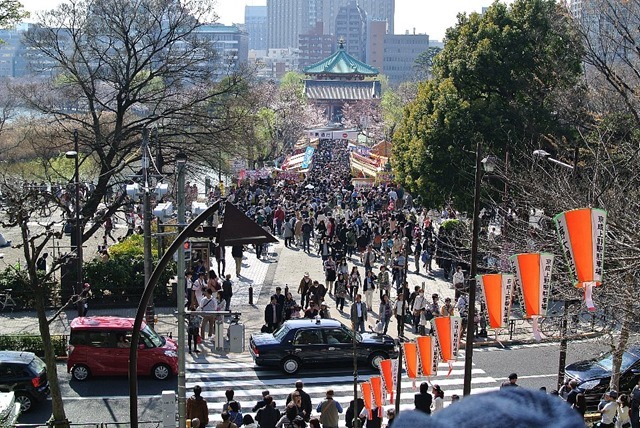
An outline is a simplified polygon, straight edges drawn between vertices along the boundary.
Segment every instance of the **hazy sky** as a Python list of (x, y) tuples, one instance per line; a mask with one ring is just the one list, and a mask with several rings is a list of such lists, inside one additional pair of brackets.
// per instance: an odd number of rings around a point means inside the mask
[[(491, 5), (492, 0), (396, 0), (395, 32), (403, 35), (406, 29), (413, 33), (414, 27), (417, 33), (426, 33), (433, 39), (442, 40), (446, 28), (455, 24), (457, 12), (480, 12), (482, 7)], [(265, 5), (267, 0), (217, 0), (217, 13), (219, 17), (219, 22), (227, 24), (244, 22), (244, 5)], [(62, 0), (22, 0), (25, 8), (32, 12), (39, 10), (53, 7)], [(508, 4), (513, 0), (506, 0)]]

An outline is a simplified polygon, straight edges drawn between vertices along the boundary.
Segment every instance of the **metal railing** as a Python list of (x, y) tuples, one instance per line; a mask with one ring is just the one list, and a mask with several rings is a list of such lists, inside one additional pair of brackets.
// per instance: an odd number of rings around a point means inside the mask
[[(102, 428), (123, 427), (127, 427), (131, 425), (130, 422), (97, 422), (75, 423), (72, 422), (68, 425), (72, 427), (93, 428)], [(162, 421), (139, 421), (138, 426), (150, 428), (160, 428), (162, 424)], [(15, 427), (18, 428), (30, 428), (45, 427), (50, 428), (55, 425), (45, 423), (41, 424), (16, 424)]]

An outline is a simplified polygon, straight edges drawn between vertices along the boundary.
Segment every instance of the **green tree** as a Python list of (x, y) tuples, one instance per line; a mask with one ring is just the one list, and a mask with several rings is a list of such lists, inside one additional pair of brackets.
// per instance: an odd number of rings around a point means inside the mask
[(0, 0), (0, 28), (5, 28), (18, 23), (29, 16), (29, 13), (23, 9), (22, 3), (16, 0)]
[(438, 47), (433, 46), (428, 48), (427, 50), (418, 55), (418, 56), (414, 61), (413, 69), (416, 74), (416, 78), (419, 80), (423, 80), (430, 79), (432, 75), (432, 70), (434, 63), (435, 57), (440, 53), (442, 49)]
[(562, 8), (552, 0), (517, 0), (509, 6), (496, 2), (483, 14), (459, 15), (457, 25), (447, 30), (445, 47), (435, 58), (432, 81), (420, 85), (416, 99), (406, 108), (403, 120), (394, 136), (392, 164), (399, 181), (413, 191), (421, 194), (427, 204), (435, 206), (451, 201), (461, 209), (469, 208), (471, 200), (475, 145), (481, 140), (493, 154), (503, 158), (507, 151), (513, 154), (528, 152), (534, 148), (547, 147), (550, 136), (560, 139), (570, 134), (565, 118), (560, 115), (558, 106), (566, 89), (575, 87), (580, 71), (580, 48)]

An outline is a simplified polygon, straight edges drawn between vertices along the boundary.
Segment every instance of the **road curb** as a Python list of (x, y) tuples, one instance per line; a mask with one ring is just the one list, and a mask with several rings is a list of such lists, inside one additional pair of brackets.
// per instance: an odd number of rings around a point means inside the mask
[[(538, 341), (533, 338), (527, 339), (516, 339), (501, 341), (494, 340), (479, 342), (474, 342), (473, 348), (496, 347), (504, 347), (530, 344), (553, 343), (559, 343), (562, 338), (552, 337), (550, 338), (544, 338)], [(595, 338), (600, 336), (604, 333), (596, 332), (591, 332), (582, 334), (567, 336), (566, 339), (570, 341), (575, 340), (581, 340)], [(461, 340), (461, 348), (464, 346), (465, 342)]]

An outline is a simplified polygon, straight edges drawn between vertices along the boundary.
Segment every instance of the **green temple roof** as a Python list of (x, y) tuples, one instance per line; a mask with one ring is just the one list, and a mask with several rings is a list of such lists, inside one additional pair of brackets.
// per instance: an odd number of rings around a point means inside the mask
[(375, 76), (379, 74), (379, 69), (370, 66), (363, 62), (358, 60), (345, 51), (344, 42), (340, 39), (337, 52), (317, 63), (310, 65), (303, 70), (305, 74), (312, 75), (354, 75)]

